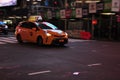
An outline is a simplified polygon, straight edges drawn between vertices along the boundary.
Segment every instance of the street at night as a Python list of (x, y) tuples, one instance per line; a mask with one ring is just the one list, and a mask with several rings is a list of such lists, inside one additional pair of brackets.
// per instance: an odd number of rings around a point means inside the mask
[(69, 38), (69, 42), (62, 47), (58, 46), (37, 46), (36, 44), (30, 43), (25, 43), (19, 44), (14, 36), (14, 34), (9, 34), (8, 36), (0, 35), (0, 80), (120, 80), (120, 44), (119, 42), (111, 41), (105, 41), (89, 40), (73, 39)]

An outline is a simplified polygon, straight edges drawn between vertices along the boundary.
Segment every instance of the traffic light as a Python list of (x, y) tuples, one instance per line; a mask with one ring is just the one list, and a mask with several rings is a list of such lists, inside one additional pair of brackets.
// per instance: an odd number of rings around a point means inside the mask
[(92, 19), (92, 24), (95, 25), (97, 24), (97, 20), (95, 18), (93, 21)]
[(54, 5), (57, 5), (58, 4), (57, 1), (54, 1)]
[(54, 7), (58, 7), (58, 2), (59, 1), (55, 0), (53, 2)]

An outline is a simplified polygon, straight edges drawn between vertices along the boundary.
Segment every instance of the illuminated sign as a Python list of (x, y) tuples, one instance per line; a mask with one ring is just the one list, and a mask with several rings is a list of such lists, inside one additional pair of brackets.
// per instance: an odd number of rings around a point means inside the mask
[(8, 6), (12, 6), (17, 4), (17, 0), (0, 0), (0, 7)]

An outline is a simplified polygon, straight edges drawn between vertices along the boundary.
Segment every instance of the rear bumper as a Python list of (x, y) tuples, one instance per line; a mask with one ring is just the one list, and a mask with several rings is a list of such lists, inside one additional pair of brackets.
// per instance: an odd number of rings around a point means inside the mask
[(6, 29), (0, 29), (0, 33), (5, 33), (9, 31)]

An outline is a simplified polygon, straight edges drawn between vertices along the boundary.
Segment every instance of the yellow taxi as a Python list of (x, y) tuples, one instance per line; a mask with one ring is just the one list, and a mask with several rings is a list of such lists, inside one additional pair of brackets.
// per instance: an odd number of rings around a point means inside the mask
[(59, 29), (54, 25), (48, 22), (34, 22), (28, 21), (24, 21), (22, 22), (21, 22), (16, 26), (15, 33), (16, 38), (19, 43), (26, 42), (30, 42), (37, 43), (39, 45), (49, 45), (56, 44), (61, 46), (65, 46), (63, 45), (68, 43), (68, 34), (65, 32)]

